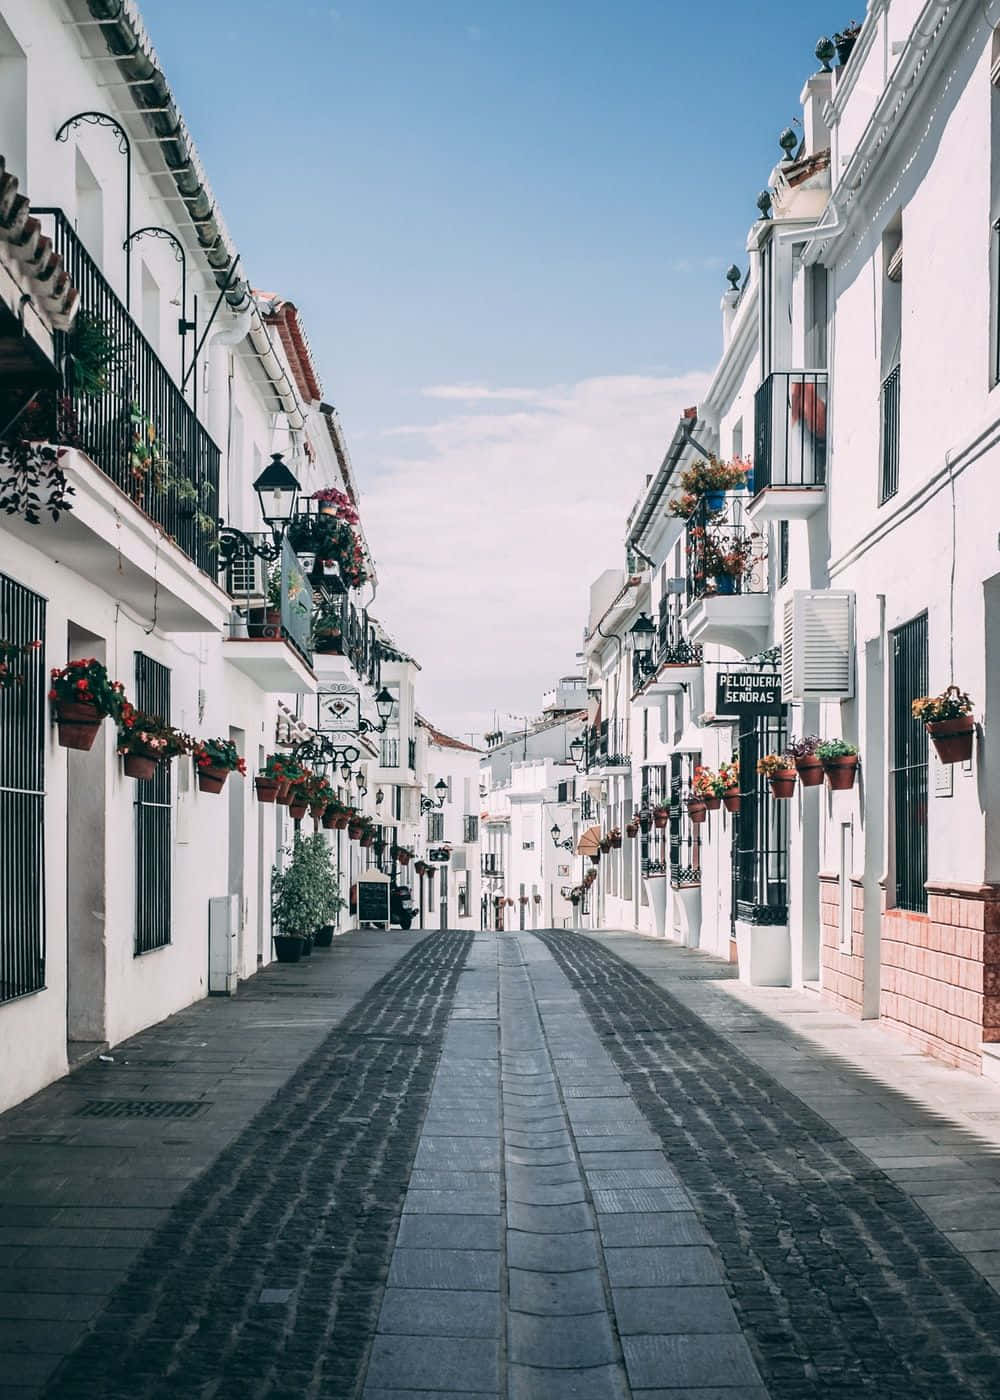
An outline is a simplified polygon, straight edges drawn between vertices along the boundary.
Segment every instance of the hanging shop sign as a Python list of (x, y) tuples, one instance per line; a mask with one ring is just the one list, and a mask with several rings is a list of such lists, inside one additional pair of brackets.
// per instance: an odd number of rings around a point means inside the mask
[(781, 716), (785, 713), (782, 698), (782, 678), (779, 670), (745, 668), (724, 670), (717, 673), (715, 710), (716, 716), (729, 715), (740, 716), (749, 714)]
[(436, 863), (445, 863), (449, 861), (451, 856), (450, 848), (435, 848), (427, 850), (427, 860)]
[(317, 694), (317, 730), (322, 733), (337, 732), (358, 734), (360, 726), (360, 695), (357, 689), (351, 686), (332, 683), (321, 684)]

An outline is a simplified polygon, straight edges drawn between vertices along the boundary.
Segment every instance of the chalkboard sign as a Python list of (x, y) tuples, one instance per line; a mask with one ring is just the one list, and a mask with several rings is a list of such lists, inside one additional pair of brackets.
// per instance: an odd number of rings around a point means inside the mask
[(361, 879), (358, 883), (358, 924), (381, 924), (388, 928), (390, 921), (390, 887), (387, 879), (381, 878), (374, 880)]

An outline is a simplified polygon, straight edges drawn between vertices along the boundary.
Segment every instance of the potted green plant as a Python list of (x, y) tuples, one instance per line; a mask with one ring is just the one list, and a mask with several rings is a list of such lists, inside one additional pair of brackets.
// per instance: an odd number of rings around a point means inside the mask
[(669, 820), (669, 807), (663, 804), (656, 804), (652, 810), (652, 819), (654, 827), (659, 830), (665, 829)]
[(824, 771), (829, 788), (834, 791), (848, 791), (854, 786), (858, 764), (858, 752), (857, 748), (841, 739), (833, 739), (820, 742), (815, 752), (822, 762)]
[(278, 931), (273, 936), (276, 955), (279, 962), (298, 962), (305, 950), (306, 939), (321, 921), (324, 909), (316, 874), (315, 859), (306, 845), (307, 838), (299, 837), (284, 853), (290, 858), (283, 868), (277, 865), (272, 868), (271, 891), (272, 923)]
[(280, 805), (289, 805), (292, 795), (292, 785), (305, 777), (305, 768), (288, 754), (274, 754), (269, 757), (263, 771), (265, 777), (275, 780), (278, 785), (274, 800)]
[(773, 796), (777, 799), (790, 799), (794, 794), (797, 778), (794, 758), (787, 754), (777, 754), (771, 753), (760, 758), (757, 763), (757, 773), (768, 778)]
[(787, 753), (793, 758), (800, 783), (805, 788), (821, 785), (824, 777), (823, 763), (817, 751), (821, 743), (820, 736), (808, 735), (800, 739), (793, 738), (788, 745)]
[(125, 701), (118, 720), (118, 738), (117, 751), (123, 759), (123, 769), (126, 776), (140, 780), (149, 780), (155, 775), (157, 764), (168, 761), (175, 757), (190, 752), (192, 742), (189, 737), (160, 718), (139, 711)]
[[(692, 515), (699, 499), (704, 498), (707, 510), (717, 513), (723, 508), (726, 491), (746, 489), (751, 463), (736, 457), (732, 462), (724, 462), (713, 456), (695, 462), (681, 474), (679, 483), (683, 500), (685, 496), (693, 498), (694, 502), (688, 513)], [(673, 514), (682, 514), (682, 510), (674, 510)]]
[(842, 68), (847, 64), (857, 40), (862, 26), (853, 18), (844, 29), (833, 34), (833, 40), (837, 53), (839, 63)]
[(246, 771), (245, 761), (240, 755), (234, 742), (220, 738), (194, 740), (191, 750), (195, 765), (200, 791), (217, 794), (221, 791), (230, 773), (235, 771), (244, 776)]
[(343, 654), (342, 614), (338, 606), (323, 602), (316, 608), (313, 621), (313, 649), (322, 654)]
[(327, 947), (331, 945), (335, 927), (333, 922), (345, 903), (341, 895), (339, 882), (333, 866), (331, 849), (325, 838), (318, 832), (311, 836), (300, 838), (304, 858), (312, 871), (317, 908), (316, 914), (317, 920), (306, 943), (321, 947)]
[(911, 702), (913, 718), (923, 721), (941, 762), (947, 765), (972, 759), (975, 734), (974, 706), (970, 696), (953, 685), (940, 695), (920, 697)]
[(112, 682), (103, 664), (92, 657), (71, 661), (66, 667), (51, 670), (51, 685), (48, 694), (57, 724), (59, 745), (86, 752), (92, 748), (99, 726), (105, 717), (119, 719), (125, 704), (124, 687), (119, 681)]

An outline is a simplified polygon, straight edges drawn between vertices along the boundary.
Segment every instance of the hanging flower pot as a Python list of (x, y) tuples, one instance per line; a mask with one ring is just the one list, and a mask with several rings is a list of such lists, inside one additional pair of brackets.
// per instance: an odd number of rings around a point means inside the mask
[(611, 845), (610, 838), (605, 837), (600, 840), (600, 850), (602, 854), (608, 854), (611, 849)]
[(823, 766), (829, 788), (833, 791), (847, 791), (854, 787), (857, 773), (858, 761), (857, 755), (844, 755), (825, 761)]
[(769, 779), (772, 794), (775, 799), (782, 800), (790, 799), (794, 796), (797, 780), (797, 775), (794, 769), (774, 773)]
[(824, 765), (820, 758), (814, 754), (795, 758), (795, 766), (801, 786), (805, 788), (821, 785), (824, 778)]
[(158, 758), (151, 754), (145, 754), (137, 752), (131, 752), (123, 755), (123, 770), (126, 776), (139, 780), (149, 780), (155, 776)]
[(709, 490), (704, 493), (704, 498), (707, 510), (711, 512), (717, 512), (723, 509), (725, 502), (725, 490)]
[(216, 794), (220, 793), (229, 775), (229, 769), (222, 769), (209, 766), (198, 766), (197, 771), (199, 791)]
[(282, 779), (279, 782), (275, 800), (277, 804), (286, 806), (290, 804), (292, 793), (292, 788), (291, 781), (287, 779)]
[[(419, 876), (423, 877), (427, 870), (427, 864), (422, 860), (417, 860), (414, 866), (415, 873)], [(498, 902), (504, 898), (501, 896), (497, 896)]]
[(359, 845), (363, 848), (370, 848), (374, 845), (375, 839), (374, 833), (368, 832), (360, 836)]
[(594, 866), (598, 865), (600, 860), (600, 852), (595, 852), (589, 855), (589, 859)]
[(540, 905), (542, 902), (542, 896), (536, 893), (533, 897), (533, 900), (536, 905)]
[(722, 797), (722, 802), (727, 812), (734, 813), (739, 813), (741, 802), (741, 794), (739, 789), (735, 788), (725, 792)]
[(258, 774), (255, 779), (255, 786), (258, 802), (270, 804), (275, 803), (280, 784), (277, 780), (262, 774)]
[(975, 720), (971, 714), (950, 719), (927, 722), (926, 728), (941, 762), (945, 764), (951, 764), (968, 761), (972, 758), (975, 738)]
[(705, 822), (707, 818), (707, 808), (705, 800), (693, 800), (688, 802), (688, 813), (691, 820), (694, 824), (700, 824)]
[(773, 797), (777, 799), (788, 799), (793, 796), (797, 780), (794, 759), (786, 753), (773, 753), (762, 756), (757, 762), (757, 774), (767, 778), (770, 784)]
[(336, 829), (337, 816), (338, 816), (335, 804), (330, 804), (324, 809), (321, 821), (322, 829), (329, 830)]
[(661, 830), (667, 828), (669, 817), (669, 809), (665, 806), (657, 806), (653, 811), (653, 823), (656, 829)]
[(309, 813), (313, 820), (318, 823), (323, 819), (326, 809), (326, 803), (322, 801), (309, 803)]
[(640, 825), (638, 821), (632, 821), (627, 824), (626, 829), (626, 834), (630, 839), (634, 839), (638, 834), (640, 829)]
[(80, 751), (88, 751), (92, 748), (103, 718), (94, 704), (62, 701), (57, 704), (56, 711), (59, 744), (63, 747)]
[(303, 800), (297, 798), (293, 798), (288, 805), (289, 816), (294, 820), (301, 820), (306, 816), (308, 809), (308, 804)]
[(349, 821), (348, 829), (350, 840), (360, 840), (364, 832), (364, 828), (361, 823), (353, 821)]
[(519, 896), (519, 901), (522, 906), (526, 906), (529, 902), (529, 896), (525, 895)]
[(617, 850), (622, 848), (622, 835), (621, 830), (617, 828), (613, 828), (608, 834), (610, 849)]
[(711, 812), (719, 810), (722, 804), (722, 799), (720, 795), (716, 794), (705, 795), (703, 800), (707, 811)]

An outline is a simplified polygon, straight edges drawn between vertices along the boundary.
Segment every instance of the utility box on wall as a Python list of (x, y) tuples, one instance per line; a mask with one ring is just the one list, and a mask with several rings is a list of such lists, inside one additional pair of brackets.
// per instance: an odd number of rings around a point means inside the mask
[(237, 937), (239, 925), (240, 899), (238, 893), (220, 897), (214, 897), (209, 900), (209, 995), (234, 995), (237, 987)]

